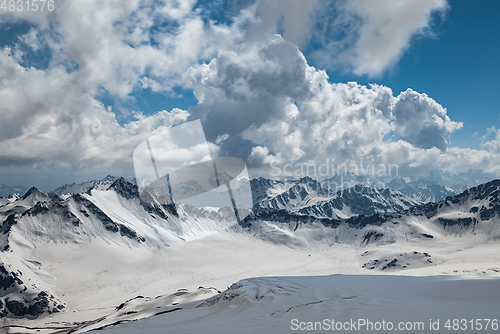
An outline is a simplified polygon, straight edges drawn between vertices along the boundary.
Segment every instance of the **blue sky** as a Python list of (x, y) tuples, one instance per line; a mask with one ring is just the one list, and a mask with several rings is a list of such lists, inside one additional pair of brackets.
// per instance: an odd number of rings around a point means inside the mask
[(197, 119), (202, 121), (213, 155), (236, 156), (246, 160), (251, 176), (266, 176), (272, 168), (283, 168), (285, 164), (324, 163), (327, 159), (338, 164), (397, 164), (402, 174), (410, 175), (437, 169), (457, 173), (475, 169), (500, 175), (500, 110), (495, 98), (500, 72), (500, 4), (494, 0), (485, 2), (436, 0), (406, 1), (253, 0), (249, 1), (139, 0), (74, 2), (61, 0), (53, 12), (0, 12), (0, 183), (34, 185), (47, 189), (60, 184), (112, 174), (132, 177), (134, 173), (131, 151), (148, 136), (173, 126)]

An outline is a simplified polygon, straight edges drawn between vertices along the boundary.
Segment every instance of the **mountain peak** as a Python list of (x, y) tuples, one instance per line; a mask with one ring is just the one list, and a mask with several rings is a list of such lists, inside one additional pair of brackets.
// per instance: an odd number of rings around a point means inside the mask
[(112, 175), (108, 175), (100, 180), (96, 180), (83, 182), (78, 184), (76, 183), (68, 184), (60, 187), (54, 190), (57, 195), (61, 195), (72, 194), (72, 195), (82, 193), (87, 193), (93, 189), (98, 190), (104, 190), (108, 189), (110, 185), (116, 181), (118, 177)]
[(309, 176), (305, 176), (296, 181), (297, 184), (303, 184), (322, 188), (320, 183), (316, 180), (312, 178)]
[(119, 180), (119, 177), (111, 175), (112, 174), (109, 174), (100, 181), (111, 181), (113, 182), (117, 180), (118, 178)]
[(25, 194), (22, 198), (23, 199), (27, 199), (29, 197), (33, 195), (35, 196), (43, 193), (36, 188), (37, 187), (31, 187)]
[(139, 194), (138, 187), (130, 182), (126, 179), (124, 177), (120, 177), (110, 186), (109, 186), (107, 190), (113, 190), (118, 194), (125, 198), (130, 199), (130, 198), (139, 197)]

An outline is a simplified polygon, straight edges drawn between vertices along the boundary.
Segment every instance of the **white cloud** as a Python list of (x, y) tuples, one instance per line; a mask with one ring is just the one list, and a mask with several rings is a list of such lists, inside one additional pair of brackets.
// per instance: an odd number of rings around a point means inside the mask
[[(487, 133), (481, 138), (481, 147), (482, 147), (496, 153), (500, 153), (500, 130), (498, 130), (494, 127), (491, 127), (487, 129)], [(494, 139), (489, 140), (487, 139), (492, 137), (490, 136), (495, 136)]]
[[(26, 6), (23, 9), (25, 10), (0, 10), (0, 24), (8, 22), (17, 22), (22, 21), (31, 23), (44, 28), (48, 28), (50, 24), (50, 20), (54, 18), (56, 12), (52, 11), (49, 11), (45, 6), (43, 11), (40, 5), (36, 11), (32, 10), (27, 10)], [(66, 0), (57, 1), (56, 8), (57, 4), (61, 3)], [(19, 8), (19, 4), (16, 3), (16, 8)], [(25, 6), (26, 2), (23, 2), (23, 6)], [(7, 1), (7, 7), (10, 5)]]
[(320, 4), (319, 0), (310, 0), (306, 1), (300, 0), (259, 0), (250, 9), (254, 18), (251, 25), (248, 38), (251, 40), (265, 40), (277, 33), (281, 33), (285, 39), (297, 45), (301, 45), (307, 41), (313, 24), (313, 17)]
[[(184, 77), (188, 86), (192, 87), (200, 103), (190, 111), (190, 118), (202, 119), (208, 139), (213, 141), (217, 139), (221, 154), (239, 156), (248, 160), (252, 167), (262, 169), (262, 165), (315, 162), (319, 165), (328, 158), (337, 164), (363, 163), (400, 164), (410, 168), (439, 167), (439, 158), (446, 149), (452, 132), (461, 128), (461, 123), (451, 121), (443, 107), (425, 94), (420, 94), (410, 89), (395, 97), (389, 88), (376, 85), (365, 87), (356, 83), (336, 84), (329, 83), (326, 73), (308, 65), (302, 53), (295, 46), (276, 35), (271, 41), (260, 45), (248, 43), (231, 52), (222, 52), (209, 63), (192, 67)], [(441, 159), (444, 167), (455, 168), (462, 163), (456, 159), (453, 167)]]
[(490, 173), (493, 173), (500, 177), (500, 166), (498, 163), (500, 160), (500, 153), (483, 150), (478, 150), (466, 148), (461, 148), (451, 147), (443, 154), (436, 155), (435, 165), (436, 165), (445, 170), (456, 173), (459, 172), (464, 172), (470, 169), (475, 169)]
[(461, 129), (463, 124), (451, 121), (446, 113), (446, 109), (425, 94), (420, 94), (409, 88), (407, 91), (403, 92), (397, 97), (397, 101), (394, 106), (393, 111), (395, 122), (395, 131), (401, 138), (418, 147), (426, 149), (436, 147), (445, 152), (447, 146), (450, 142), (450, 136), (453, 131)]
[(315, 37), (317, 41), (322, 43), (323, 47), (316, 52), (315, 56), (325, 67), (333, 64), (350, 66), (355, 74), (362, 75), (377, 76), (394, 66), (408, 48), (412, 37), (419, 34), (430, 35), (430, 28), (432, 13), (445, 11), (448, 6), (446, 0), (402, 0), (398, 1), (384, 0), (373, 1), (369, 0), (335, 1), (332, 6), (326, 6), (325, 14), (321, 18)]
[(388, 0), (356, 0), (348, 1), (314, 0), (309, 1), (297, 0), (258, 0), (245, 11), (248, 27), (247, 41), (266, 41), (270, 36), (279, 33), (287, 40), (299, 46), (313, 45), (312, 55), (321, 66), (345, 70), (346, 66), (359, 75), (377, 76), (392, 68), (408, 49), (412, 38), (417, 35), (435, 37), (431, 27), (433, 14), (445, 12), (448, 8), (447, 0), (423, 0), (419, 1), (407, 0), (392, 1)]
[(13, 165), (17, 168), (28, 165), (41, 170), (47, 169), (72, 171), (85, 170), (103, 170), (107, 168), (116, 168), (130, 171), (130, 155), (136, 144), (143, 140), (156, 131), (184, 122), (188, 115), (186, 111), (175, 109), (170, 112), (161, 111), (154, 115), (147, 117), (138, 114), (138, 120), (122, 126), (118, 123), (115, 113), (110, 109), (106, 109), (101, 102), (96, 99), (88, 85), (81, 81), (80, 71), (69, 72), (62, 66), (54, 66), (46, 70), (40, 70), (33, 68), (26, 68), (20, 65), (20, 56), (15, 56), (9, 48), (0, 51), (0, 99), (2, 103), (0, 110), (0, 166), (3, 171), (11, 170)]
[(193, 10), (196, 1), (192, 0), (179, 1), (175, 0), (156, 1), (152, 0), (112, 0), (104, 1), (90, 0), (85, 2), (61, 0), (56, 3), (56, 10), (42, 15), (17, 12), (7, 15), (0, 15), (0, 22), (21, 21), (37, 26), (20, 39), (35, 51), (39, 50), (43, 45), (48, 47), (52, 57), (50, 67), (62, 65), (71, 70), (78, 69), (78, 84), (90, 92), (98, 87), (103, 87), (113, 96), (124, 99), (133, 91), (142, 85), (140, 81), (152, 79), (164, 87), (160, 90), (167, 91), (179, 83), (178, 79), (189, 66), (202, 60), (211, 59), (220, 49), (234, 44), (235, 39), (241, 38), (241, 32), (236, 28), (204, 22), (198, 11)]
[[(42, 169), (50, 166), (70, 171), (86, 169), (131, 167), (130, 155), (136, 143), (160, 128), (181, 122), (187, 117), (187, 112), (176, 109), (171, 112), (161, 111), (150, 117), (142, 117), (137, 121), (120, 127), (113, 110), (106, 109), (98, 99), (99, 93), (103, 88), (119, 99), (127, 99), (134, 89), (150, 88), (156, 91), (169, 91), (172, 86), (179, 84), (178, 77), (192, 64), (215, 53), (213, 40), (228, 43), (239, 36), (226, 27), (205, 26), (197, 13), (191, 10), (195, 1), (112, 1), (58, 1), (54, 12), (43, 14), (14, 13), (0, 16), (0, 22), (22, 21), (36, 26), (20, 39), (35, 51), (47, 46), (52, 56), (48, 69), (38, 69), (21, 66), (23, 57), (18, 47), (0, 50), (0, 98), (2, 102), (0, 109), (0, 165), (30, 165)], [(172, 29), (151, 29), (156, 21), (171, 23)]]
[(31, 28), (28, 33), (20, 37), (21, 40), (29, 46), (35, 52), (42, 48), (42, 42), (37, 29)]

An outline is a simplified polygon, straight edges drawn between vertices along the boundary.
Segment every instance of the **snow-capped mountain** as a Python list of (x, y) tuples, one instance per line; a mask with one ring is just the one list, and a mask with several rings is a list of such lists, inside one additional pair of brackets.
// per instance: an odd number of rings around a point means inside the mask
[(336, 219), (343, 218), (348, 218), (357, 215), (373, 215), (379, 213), (401, 211), (421, 203), (419, 201), (411, 199), (399, 192), (394, 190), (384, 189), (379, 190), (361, 185), (356, 186), (340, 191), (326, 200), (322, 200), (310, 206), (303, 207), (295, 211), (301, 214), (322, 218), (332, 218)]
[(231, 216), (223, 209), (217, 212), (199, 209), (186, 205), (172, 205), (160, 203), (146, 203), (141, 200), (137, 187), (123, 178), (119, 178), (105, 190), (91, 189), (84, 192), (75, 194), (63, 199), (54, 193), (46, 194), (41, 192), (35, 188), (30, 189), (23, 197), (0, 208), (0, 213), (15, 222), (9, 229), (15, 229), (18, 237), (23, 237), (26, 242), (40, 241), (81, 243), (87, 240), (97, 240), (128, 245), (145, 243), (152, 247), (157, 247), (168, 244), (173, 241), (191, 239), (222, 228), (217, 224), (222, 224)]
[[(0, 203), (0, 276), (3, 288), (0, 292), (0, 314), (9, 326), (17, 326), (22, 333), (36, 332), (35, 328), (44, 328), (48, 332), (81, 332), (164, 312), (173, 312), (177, 303), (191, 303), (215, 294), (214, 289), (202, 288), (193, 294), (175, 289), (214, 286), (221, 291), (229, 284), (250, 276), (287, 275), (322, 275), (334, 272), (360, 273), (428, 271), (433, 274), (471, 271), (497, 275), (500, 271), (495, 264), (500, 260), (493, 250), (500, 236), (500, 180), (491, 181), (436, 203), (421, 204), (398, 191), (372, 188), (360, 185), (332, 194), (318, 182), (309, 178), (287, 182), (255, 179), (250, 182), (257, 199), (251, 214), (236, 226), (234, 213), (230, 207), (208, 210), (174, 202), (162, 203), (142, 200), (136, 185), (120, 177), (105, 189), (90, 188), (80, 193), (61, 196), (54, 193), (46, 194), (32, 187), (23, 197), (14, 197)], [(155, 312), (159, 302), (138, 296), (159, 296), (168, 304)], [(48, 314), (52, 317), (50, 323), (43, 320)]]
[(32, 187), (21, 197), (16, 196), (8, 198), (0, 208), (0, 219), (5, 218), (10, 215), (19, 215), (23, 213), (37, 204), (41, 202), (45, 202), (50, 201), (52, 197), (57, 200), (60, 199), (58, 196), (52, 193), (48, 194), (41, 192), (36, 188)]
[[(252, 186), (256, 185), (260, 186), (262, 185), (272, 184), (272, 186), (267, 189), (266, 196), (259, 196), (256, 198), (263, 198), (259, 201), (255, 201), (254, 207), (278, 209), (286, 209), (292, 211), (298, 210), (303, 207), (312, 205), (319, 201), (328, 199), (332, 195), (317, 181), (309, 177), (305, 177), (295, 181), (271, 184), (273, 181), (263, 181), (263, 179), (259, 179), (259, 183), (253, 181)], [(259, 187), (256, 191), (252, 190), (258, 194), (266, 187)]]
[(480, 184), (488, 182), (488, 181), (496, 178), (496, 175), (492, 173), (486, 173), (482, 171), (471, 169), (464, 173), (453, 174), (449, 172), (444, 172), (440, 170), (434, 170), (418, 176), (413, 177), (412, 183), (423, 185), (438, 184), (448, 187), (460, 192), (468, 188), (476, 186)]
[(459, 193), (455, 190), (449, 187), (438, 184), (433, 184), (429, 185), (425, 185), (417, 187), (408, 186), (398, 190), (409, 198), (410, 198), (421, 203), (437, 202), (445, 199), (449, 196), (453, 196)]
[[(119, 178), (105, 190), (91, 189), (86, 192), (72, 195), (63, 199), (54, 193), (46, 194), (33, 187), (23, 196), (0, 206), (0, 263), (0, 275), (4, 292), (0, 294), (0, 314), (4, 316), (27, 316), (35, 317), (46, 312), (50, 313), (57, 312), (65, 308), (44, 281), (44, 277), (52, 275), (41, 272), (42, 279), (37, 278), (37, 261), (18, 258), (10, 254), (24, 253), (21, 249), (36, 249), (41, 245), (51, 244), (58, 245), (82, 245), (95, 244), (106, 248), (110, 245), (121, 248), (143, 248), (160, 249), (176, 242), (196, 239), (227, 228), (235, 222), (233, 211), (227, 208), (209, 212), (186, 205), (171, 205), (156, 203), (145, 203), (140, 199), (137, 187), (123, 178)], [(30, 286), (26, 287), (26, 278), (31, 281)]]
[(352, 173), (348, 173), (336, 175), (334, 177), (322, 180), (321, 184), (324, 188), (332, 190), (340, 190), (349, 188), (358, 185), (362, 185), (378, 189), (385, 188), (398, 191), (410, 198), (421, 203), (437, 202), (445, 199), (446, 197), (455, 195), (460, 193), (466, 189), (489, 181), (497, 177), (493, 174), (484, 172), (477, 170), (470, 170), (464, 173), (453, 174), (439, 170), (433, 170), (422, 174), (409, 177), (396, 175), (392, 176), (360, 175)]
[(281, 194), (287, 190), (292, 184), (281, 181), (263, 178), (259, 177), (260, 178), (250, 179), (252, 194), (254, 204), (268, 199), (273, 198)]
[(345, 189), (350, 188), (356, 185), (360, 185), (361, 184), (370, 187), (376, 188), (376, 187), (380, 188), (380, 186), (384, 184), (382, 181), (373, 175), (360, 175), (350, 172), (346, 172), (348, 173), (338, 174), (330, 178), (323, 179), (321, 182), (321, 185), (332, 192), (336, 192)]
[[(285, 210), (319, 218), (347, 218), (356, 215), (370, 215), (375, 213), (400, 211), (421, 203), (417, 200), (409, 198), (398, 191), (386, 189), (376, 189), (360, 184), (356, 184), (352, 187), (338, 191), (326, 188), (319, 182), (308, 177), (305, 177), (295, 181), (273, 183), (269, 180), (263, 179), (252, 180), (252, 187), (256, 187), (259, 200), (255, 202), (254, 207), (265, 209)], [(267, 192), (262, 191), (267, 188)]]
[(494, 243), (500, 239), (500, 180), (496, 180), (468, 189), (464, 192), (439, 202), (414, 206), (402, 211), (353, 216), (346, 219), (313, 217), (302, 212), (294, 212), (264, 208), (258, 208), (241, 224), (250, 233), (268, 241), (301, 245), (310, 243), (313, 234), (312, 240), (325, 239), (331, 244), (340, 243), (364, 247), (371, 246), (398, 245), (384, 254), (379, 251), (363, 253), (363, 267), (382, 270), (402, 269), (433, 265), (436, 260), (428, 251), (404, 251), (405, 247), (438, 247), (442, 249), (452, 246), (458, 236), (462, 238), (460, 249), (474, 248), (479, 244), (484, 245)]
[(92, 189), (99, 190), (104, 190), (108, 189), (110, 185), (114, 183), (119, 177), (118, 177), (112, 175), (108, 175), (101, 180), (96, 180), (79, 183), (74, 183), (67, 185), (62, 186), (52, 191), (59, 196), (64, 195), (68, 195), (79, 194), (87, 192)]

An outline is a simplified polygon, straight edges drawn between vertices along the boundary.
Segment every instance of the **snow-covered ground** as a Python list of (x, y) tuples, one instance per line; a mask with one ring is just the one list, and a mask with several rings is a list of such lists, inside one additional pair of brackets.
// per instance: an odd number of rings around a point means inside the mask
[[(223, 232), (189, 242), (180, 242), (162, 249), (132, 248), (94, 243), (82, 245), (38, 244), (36, 250), (26, 250), (23, 256), (36, 266), (38, 276), (42, 278), (46, 289), (67, 303), (67, 311), (32, 320), (16, 319), (3, 319), (5, 326), (9, 326), (10, 333), (19, 333), (84, 331), (126, 321), (138, 319), (179, 308), (184, 309), (156, 316), (148, 320), (118, 327), (113, 333), (154, 333), (158, 332), (189, 333), (205, 328), (204, 333), (234, 333), (232, 329), (247, 333), (290, 333), (290, 315), (306, 321), (314, 321), (323, 317), (344, 319), (351, 318), (421, 320), (439, 314), (440, 318), (465, 316), (476, 318), (493, 317), (492, 312), (500, 309), (500, 280), (464, 280), (449, 276), (438, 276), (419, 280), (401, 275), (480, 275), (492, 277), (500, 274), (500, 256), (498, 245), (492, 244), (459, 251), (460, 240), (448, 247), (430, 246), (424, 249), (440, 262), (436, 264), (407, 270), (383, 271), (365, 270), (362, 266), (366, 258), (389, 262), (396, 252), (400, 261), (420, 262), (420, 257), (412, 252), (423, 250), (415, 245), (391, 245), (362, 248), (339, 244), (330, 246), (322, 242), (312, 243), (305, 247), (288, 246), (263, 241), (247, 234)], [(223, 300), (211, 306), (201, 303), (236, 282), (244, 284), (243, 290), (236, 289), (239, 296), (231, 300)], [(138, 299), (141, 303), (132, 303), (117, 311), (119, 305), (138, 296), (152, 298)], [(445, 305), (447, 310), (440, 313), (435, 312)], [(248, 278), (278, 276), (282, 278)], [(342, 274), (348, 276), (316, 276)], [(234, 326), (223, 330), (219, 326)], [(315, 303), (327, 298), (328, 302)], [(441, 295), (433, 293), (442, 290)]]
[[(44, 274), (45, 288), (65, 300), (68, 306), (68, 311), (32, 321), (25, 320), (3, 319), (7, 323), (14, 323), (29, 326), (42, 326), (59, 327), (68, 322), (92, 321), (112, 312), (114, 308), (127, 300), (141, 295), (152, 297), (173, 293), (181, 289), (196, 290), (200, 286), (222, 290), (235, 282), (247, 277), (277, 275), (318, 275), (322, 274), (362, 272), (356, 262), (356, 255), (347, 247), (339, 245), (335, 250), (321, 246), (308, 249), (292, 249), (285, 246), (271, 244), (243, 234), (219, 233), (192, 242), (180, 243), (160, 249), (140, 248), (126, 248), (116, 245), (100, 245), (96, 243), (83, 245), (39, 244), (35, 250), (26, 251), (22, 256), (38, 264), (39, 272)], [(26, 332), (25, 327), (20, 333)]]
[(138, 334), (143, 333), (155, 334), (166, 333), (282, 333), (305, 332), (357, 332), (364, 333), (402, 331), (428, 333), (458, 331), (469, 333), (476, 330), (483, 333), (495, 333), (499, 331), (500, 289), (500, 278), (474, 278), (442, 276), (419, 277), (391, 276), (334, 275), (330, 276), (250, 278), (240, 281), (224, 292), (201, 303), (188, 303), (170, 308), (170, 312), (106, 329), (102, 333)]

